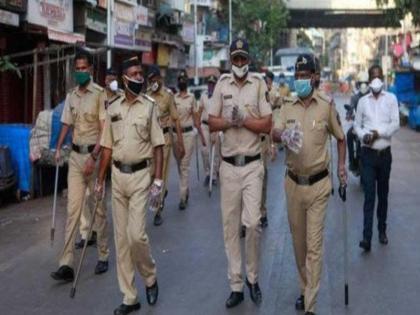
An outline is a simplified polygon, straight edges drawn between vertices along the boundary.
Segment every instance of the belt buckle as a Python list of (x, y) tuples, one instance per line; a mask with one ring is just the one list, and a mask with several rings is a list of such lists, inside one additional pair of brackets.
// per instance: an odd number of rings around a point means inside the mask
[(297, 176), (299, 186), (300, 185), (308, 185), (310, 184), (309, 177), (303, 176)]
[(120, 171), (123, 173), (127, 174), (131, 174), (132, 173), (132, 169), (131, 165), (122, 164), (120, 167)]
[(83, 154), (87, 154), (89, 153), (88, 146), (86, 145), (80, 145), (79, 148), (80, 153)]
[(241, 166), (239, 167), (245, 166), (245, 156), (243, 155), (237, 155), (234, 157), (235, 165), (236, 166)]

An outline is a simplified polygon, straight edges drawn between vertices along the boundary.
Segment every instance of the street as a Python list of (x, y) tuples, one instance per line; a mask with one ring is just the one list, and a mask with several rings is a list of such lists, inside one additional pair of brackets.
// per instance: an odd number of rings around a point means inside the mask
[[(159, 298), (157, 305), (150, 307), (146, 301), (144, 285), (137, 275), (137, 286), (142, 307), (138, 314), (199, 315), (240, 314), (304, 314), (294, 310), (294, 302), (300, 293), (285, 205), (284, 188), (284, 150), (269, 167), (268, 212), (269, 226), (262, 232), (260, 275), (259, 281), (263, 296), (263, 304), (257, 308), (251, 301), (246, 286), (244, 303), (228, 311), (224, 303), (230, 293), (227, 277), (227, 263), (224, 250), (218, 186), (210, 199), (203, 184), (203, 172), (197, 183), (195, 160), (191, 162), (190, 201), (186, 211), (178, 211), (178, 177), (176, 167), (172, 158), (169, 192), (163, 214), (164, 222), (159, 228), (152, 225), (152, 214), (148, 215), (148, 231), (158, 270)], [(344, 300), (342, 221), (343, 204), (337, 193), (337, 179), (333, 178), (336, 192), (330, 199), (325, 228), (324, 265), (316, 312), (321, 315), (344, 314), (371, 315), (420, 314), (420, 302), (418, 298), (420, 255), (418, 248), (420, 241), (419, 183), (420, 173), (420, 134), (403, 126), (393, 139), (393, 160), (390, 187), (388, 222), (389, 245), (384, 246), (378, 243), (375, 220), (371, 252), (364, 255), (358, 245), (362, 235), (363, 207), (363, 195), (359, 179), (349, 174), (348, 192), (349, 272), (350, 304), (346, 309)], [(74, 300), (69, 297), (71, 284), (59, 284), (50, 278), (50, 273), (58, 268), (58, 257), (62, 249), (66, 211), (66, 199), (59, 197), (54, 247), (50, 246), (50, 223), (53, 200), (52, 196), (20, 203), (8, 204), (0, 210), (0, 314), (17, 315), (27, 314), (94, 315), (110, 314), (122, 301), (116, 276), (115, 253), (112, 232), (110, 193), (107, 197), (109, 220), (110, 270), (102, 275), (94, 275), (97, 254), (95, 248), (89, 248)], [(346, 131), (343, 105), (349, 99), (337, 96), (336, 101)], [(76, 255), (76, 263), (81, 251)]]

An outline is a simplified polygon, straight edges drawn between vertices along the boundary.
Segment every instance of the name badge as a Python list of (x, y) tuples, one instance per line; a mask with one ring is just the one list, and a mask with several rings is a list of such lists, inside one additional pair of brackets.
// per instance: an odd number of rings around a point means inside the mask
[(294, 119), (289, 119), (289, 121), (288, 119), (286, 123), (294, 123), (297, 121)]
[(231, 95), (224, 95), (223, 98), (224, 100), (231, 99), (234, 97)]
[(111, 117), (111, 122), (116, 122), (122, 120), (122, 119), (121, 115), (117, 114), (119, 115), (115, 115)]

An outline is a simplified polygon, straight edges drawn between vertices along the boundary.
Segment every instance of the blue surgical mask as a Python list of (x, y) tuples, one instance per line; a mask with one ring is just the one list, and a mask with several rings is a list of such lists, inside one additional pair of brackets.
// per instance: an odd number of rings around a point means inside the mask
[(312, 91), (311, 79), (302, 79), (300, 80), (295, 80), (294, 83), (296, 92), (298, 96), (298, 97), (302, 97), (304, 98), (308, 96)]

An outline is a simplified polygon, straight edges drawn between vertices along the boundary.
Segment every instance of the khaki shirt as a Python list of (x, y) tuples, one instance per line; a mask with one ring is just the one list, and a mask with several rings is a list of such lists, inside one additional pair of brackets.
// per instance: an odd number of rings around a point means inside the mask
[(273, 110), (276, 108), (280, 108), (282, 103), (282, 99), (281, 98), (278, 89), (277, 89), (273, 86), (268, 92), (268, 94), (269, 102)]
[(208, 92), (203, 92), (200, 98), (199, 105), (199, 110), (202, 110), (201, 115), (201, 121), (207, 121), (208, 123), (208, 116), (210, 103), (210, 99), (208, 95)]
[(114, 93), (113, 93), (109, 96), (107, 96), (107, 99), (105, 107), (106, 109), (116, 101), (120, 98), (123, 97), (124, 97), (124, 91), (119, 89)]
[(286, 84), (282, 85), (281, 84), (278, 88), (278, 91), (280, 95), (280, 97), (289, 97), (291, 93), (290, 94), (290, 89), (288, 85)]
[(165, 144), (163, 133), (158, 121), (158, 110), (153, 100), (149, 97), (142, 94), (133, 103), (129, 104), (124, 96), (108, 107), (104, 129), (101, 140), (101, 146), (108, 148), (113, 150), (112, 155), (113, 160), (119, 161), (126, 164), (134, 164), (144, 160), (153, 158), (153, 148)]
[(75, 145), (89, 145), (96, 144), (99, 136), (100, 128), (100, 121), (105, 119), (106, 112), (105, 109), (105, 105), (107, 98), (105, 90), (101, 87), (91, 81), (88, 85), (86, 92), (80, 92), (78, 87), (75, 88), (67, 94), (64, 108), (60, 122), (73, 127), (73, 133), (72, 140)]
[(148, 95), (153, 98), (156, 102), (159, 108), (159, 115), (160, 123), (162, 127), (170, 127), (174, 121), (178, 120), (179, 116), (177, 110), (175, 106), (174, 97), (173, 93), (168, 89), (161, 87), (157, 92), (148, 91)]
[(286, 128), (292, 128), (296, 123), (300, 123), (303, 134), (303, 144), (300, 152), (296, 154), (289, 150), (286, 151), (286, 162), (288, 169), (296, 174), (308, 176), (313, 175), (328, 168), (329, 161), (328, 148), (328, 135), (331, 134), (338, 140), (343, 140), (345, 136), (341, 124), (339, 116), (336, 110), (332, 99), (314, 90), (310, 104), (306, 109), (303, 103), (299, 98), (286, 98), (284, 104), (280, 110), (280, 118), (278, 122), (275, 122), (275, 128), (282, 130)]
[(179, 116), (180, 122), (181, 127), (183, 128), (193, 126), (193, 115), (196, 110), (196, 101), (194, 95), (189, 93), (183, 96), (181, 96), (178, 92), (175, 96), (175, 105)]
[[(246, 81), (242, 87), (238, 85), (232, 74), (225, 74), (221, 77), (216, 86), (210, 104), (209, 115), (220, 117), (230, 120), (233, 108), (236, 104), (247, 115), (257, 118), (261, 118), (270, 115), (272, 111), (266, 97), (267, 87), (263, 79), (257, 74), (250, 73), (247, 77)], [(239, 128), (230, 128), (225, 131), (221, 150), (224, 157), (227, 157), (241, 154), (251, 156), (261, 153), (261, 142), (260, 135), (253, 132), (243, 127)]]

